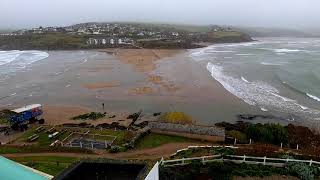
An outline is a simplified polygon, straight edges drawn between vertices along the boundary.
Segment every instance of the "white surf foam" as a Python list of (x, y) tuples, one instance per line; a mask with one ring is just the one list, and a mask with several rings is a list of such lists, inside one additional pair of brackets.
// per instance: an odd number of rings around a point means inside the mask
[(33, 63), (44, 59), (50, 56), (49, 55), (49, 54), (45, 52), (39, 51), (19, 51), (15, 50), (13, 51), (1, 51), (0, 54), (0, 68), (3, 68), (2, 72), (0, 72), (1, 73), (5, 73), (5, 72), (18, 70), (26, 68), (27, 66)]
[(261, 62), (260, 64), (268, 66), (280, 66), (284, 64), (279, 63), (275, 63), (265, 62)]
[(215, 79), (221, 84), (222, 84), (225, 89), (245, 102), (250, 105), (259, 105), (261, 110), (276, 109), (277, 111), (286, 112), (306, 113), (310, 114), (319, 114), (320, 112), (317, 110), (308, 108), (308, 107), (298, 104), (297, 101), (280, 95), (278, 90), (272, 86), (264, 82), (255, 81), (251, 81), (250, 83), (245, 82), (242, 78), (236, 78), (229, 75), (225, 74), (222, 67), (214, 64), (208, 61), (207, 65), (207, 69), (211, 74), (211, 76)]
[(255, 54), (248, 54), (242, 53), (244, 54), (239, 53), (241, 54), (235, 54), (238, 56), (251, 56)]
[(261, 109), (260, 107), (261, 111), (267, 112), (268, 110), (268, 109), (261, 107)]
[(310, 109), (308, 107), (301, 105), (297, 103), (294, 103), (302, 109), (303, 110), (305, 110)]
[(249, 83), (251, 83), (249, 81), (242, 76), (241, 77), (241, 78), (244, 82)]
[(307, 93), (306, 94), (307, 96), (315, 100), (320, 102), (320, 98), (311, 94)]
[(291, 49), (281, 48), (279, 49), (273, 49), (274, 52), (279, 53), (285, 53), (296, 52), (300, 52), (305, 50), (295, 49)]

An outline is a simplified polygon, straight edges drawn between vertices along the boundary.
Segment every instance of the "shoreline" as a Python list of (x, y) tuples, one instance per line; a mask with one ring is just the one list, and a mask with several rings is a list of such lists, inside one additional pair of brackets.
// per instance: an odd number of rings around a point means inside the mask
[[(17, 107), (38, 102), (45, 105), (66, 107), (66, 111), (60, 108), (60, 112), (67, 113), (69, 109), (80, 107), (94, 111), (100, 111), (102, 102), (106, 103), (106, 110), (111, 113), (123, 112), (132, 113), (142, 109), (147, 113), (174, 111), (183, 111), (190, 115), (200, 124), (206, 124), (210, 125), (222, 121), (234, 122), (238, 120), (236, 115), (243, 114), (262, 114), (258, 108), (248, 105), (225, 89), (219, 82), (212, 78), (208, 72), (199, 64), (192, 60), (188, 55), (188, 50), (148, 49), (99, 49), (101, 50), (79, 51), (50, 51), (50, 57), (44, 61), (39, 61), (32, 65), (32, 69), (28, 72), (19, 72), (14, 78), (14, 83), (23, 77), (29, 77), (34, 80), (27, 82), (22, 86), (31, 87), (32, 83), (38, 85), (39, 92), (34, 92), (33, 96), (23, 95), (18, 92), (12, 98), (14, 103), (8, 107)], [(44, 78), (40, 77), (34, 73), (39, 70)], [(25, 94), (32, 94), (36, 89), (26, 90), (31, 93), (22, 93)], [(58, 119), (50, 112), (53, 122)], [(10, 89), (16, 89), (13, 85), (9, 83)], [(64, 72), (55, 76), (55, 72)], [(64, 64), (70, 64), (68, 68)], [(268, 122), (273, 120), (261, 120)], [(8, 98), (7, 103), (11, 102)]]

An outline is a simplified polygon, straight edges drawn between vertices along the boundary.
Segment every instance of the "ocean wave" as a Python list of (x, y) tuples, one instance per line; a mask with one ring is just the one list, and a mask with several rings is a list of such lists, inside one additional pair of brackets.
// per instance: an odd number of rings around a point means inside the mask
[(306, 94), (307, 96), (315, 100), (320, 102), (320, 98), (311, 94), (307, 93)]
[(279, 63), (275, 63), (265, 62), (261, 62), (260, 64), (268, 66), (280, 66), (284, 64)]
[(220, 83), (225, 89), (245, 102), (250, 105), (256, 105), (261, 107), (265, 110), (274, 109), (278, 111), (288, 113), (288, 112), (293, 113), (300, 113), (300, 115), (306, 114), (314, 116), (320, 114), (320, 111), (315, 109), (311, 109), (307, 107), (297, 103), (297, 101), (280, 95), (280, 92), (275, 88), (267, 83), (258, 81), (253, 81), (249, 83), (245, 82), (242, 78), (236, 78), (231, 76), (224, 73), (223, 67), (214, 64), (208, 61), (206, 69), (210, 72), (212, 77)]
[(291, 102), (295, 102), (295, 100), (285, 97), (282, 96), (278, 94), (271, 92), (271, 94), (277, 97), (278, 97), (284, 101)]
[(305, 50), (295, 49), (291, 49), (281, 48), (279, 49), (273, 49), (274, 52), (279, 53), (285, 53), (296, 52), (300, 52)]
[(267, 112), (268, 110), (268, 109), (261, 107), (261, 109), (260, 107), (261, 111)]
[(249, 81), (242, 76), (241, 77), (241, 78), (244, 82), (249, 83), (251, 83)]
[(235, 55), (240, 56), (251, 56), (255, 54), (249, 54), (241, 53), (243, 54), (240, 53)]
[(26, 51), (21, 51), (15, 50), (13, 51), (1, 51), (0, 54), (0, 65), (1, 71), (0, 73), (2, 74), (6, 72), (13, 72), (17, 70), (26, 68), (29, 65), (33, 63), (44, 59), (50, 56), (49, 55), (47, 52), (39, 51), (30, 51), (32, 50)]

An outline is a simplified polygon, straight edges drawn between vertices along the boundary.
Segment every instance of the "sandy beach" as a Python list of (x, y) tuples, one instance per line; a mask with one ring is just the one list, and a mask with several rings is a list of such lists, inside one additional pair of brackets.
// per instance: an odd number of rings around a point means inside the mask
[(211, 78), (209, 73), (203, 69), (200, 64), (194, 62), (189, 56), (189, 50), (133, 49), (102, 49), (89, 51), (54, 51), (48, 52), (50, 56), (45, 60), (34, 63), (29, 67), (11, 77), (5, 82), (1, 83), (0, 90), (1, 94), (0, 107), (10, 109), (28, 104), (39, 103), (44, 104), (45, 116), (48, 124), (58, 124), (74, 122), (70, 117), (92, 111), (102, 111), (101, 103), (105, 103), (105, 111), (118, 117), (112, 120), (107, 118), (95, 123), (111, 122), (123, 119), (129, 114), (141, 110), (148, 115), (155, 112), (176, 111), (183, 111), (189, 114), (200, 124), (212, 124), (222, 121), (236, 122), (236, 115), (240, 113), (251, 113), (257, 111), (226, 91), (218, 82)]

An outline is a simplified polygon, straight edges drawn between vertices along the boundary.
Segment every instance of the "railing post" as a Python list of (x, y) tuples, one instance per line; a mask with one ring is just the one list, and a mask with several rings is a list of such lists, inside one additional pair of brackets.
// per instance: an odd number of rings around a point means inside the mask
[(252, 139), (250, 137), (249, 144), (252, 144)]
[(312, 160), (311, 158), (309, 165), (310, 167), (312, 164)]
[(234, 147), (236, 145), (237, 141), (236, 137), (234, 141)]
[(107, 145), (107, 141), (105, 139), (105, 148), (109, 147)]
[(243, 162), (245, 162), (246, 158), (245, 154), (244, 156), (243, 154)]
[(296, 150), (299, 150), (299, 145), (297, 143)]
[(185, 158), (182, 158), (182, 162), (183, 166), (185, 162), (184, 159)]
[(264, 160), (263, 165), (267, 164), (266, 163), (266, 156), (264, 156)]
[(203, 156), (202, 159), (202, 164), (205, 164), (205, 160)]
[(281, 141), (281, 150), (283, 147), (283, 143)]
[(80, 146), (82, 149), (82, 142), (80, 140)]
[(94, 149), (93, 142), (91, 142), (91, 146), (93, 150)]

